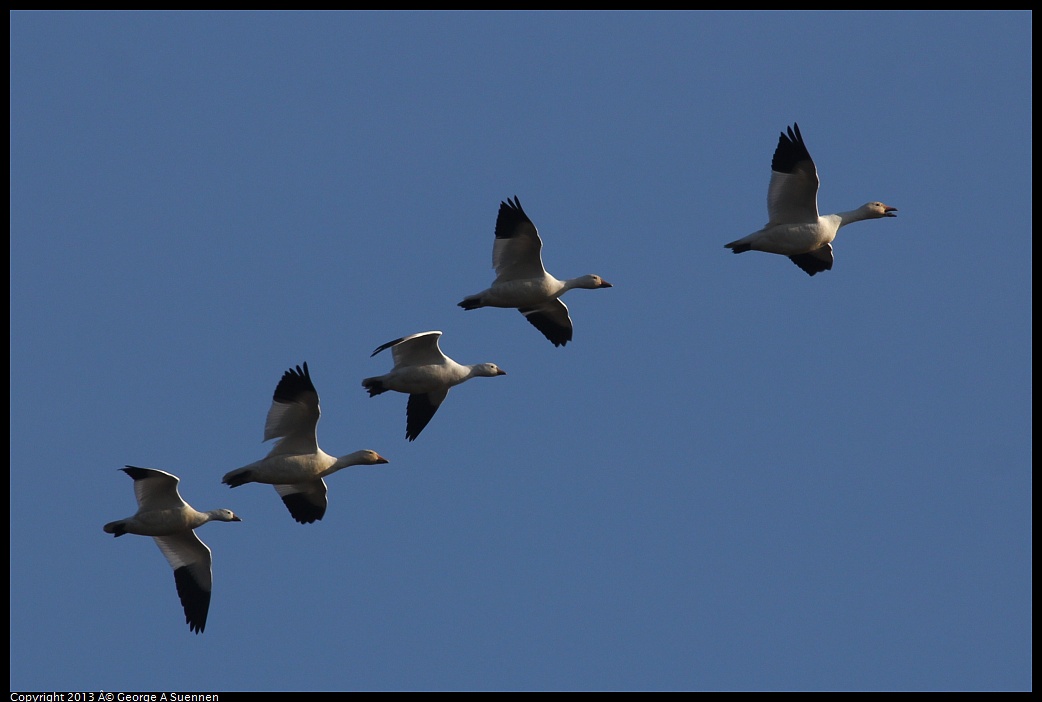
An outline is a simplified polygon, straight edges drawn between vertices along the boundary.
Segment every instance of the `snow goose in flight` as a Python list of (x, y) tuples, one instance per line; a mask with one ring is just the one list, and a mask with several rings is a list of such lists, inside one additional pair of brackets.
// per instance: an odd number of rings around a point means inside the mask
[(754, 250), (785, 255), (809, 275), (832, 269), (833, 253), (831, 244), (841, 227), (857, 221), (895, 216), (896, 209), (877, 201), (868, 203), (855, 210), (827, 215), (819, 215), (817, 204), (818, 177), (816, 168), (803, 140), (798, 125), (794, 123), (780, 138), (772, 160), (772, 173), (768, 191), (769, 222), (763, 229), (725, 245), (736, 254)]
[(450, 388), (474, 377), (493, 377), (507, 374), (493, 363), (462, 365), (444, 355), (438, 344), (442, 331), (428, 331), (403, 337), (381, 345), (373, 352), (371, 357), (388, 348), (392, 349), (394, 367), (388, 374), (363, 379), (362, 384), (372, 397), (390, 390), (410, 394), (407, 406), (407, 427), (406, 436), (409, 441), (413, 441), (430, 421), (445, 398)]
[(458, 305), (466, 310), (488, 307), (516, 308), (549, 340), (556, 346), (562, 346), (572, 339), (572, 323), (566, 306), (559, 298), (566, 292), (574, 288), (594, 289), (613, 287), (596, 274), (560, 281), (546, 272), (541, 259), (542, 243), (535, 226), (525, 213), (516, 195), (512, 201), (501, 202), (496, 224), (493, 252), (493, 265), (498, 276), (488, 289), (465, 298)]
[(294, 519), (303, 525), (322, 519), (327, 507), (327, 487), (323, 478), (349, 466), (387, 464), (387, 460), (373, 450), (361, 450), (337, 458), (318, 448), (316, 427), (320, 417), (319, 397), (309, 373), (308, 367), (306, 363), (284, 373), (274, 392), (272, 404), (267, 414), (263, 441), (280, 438), (265, 458), (227, 473), (221, 481), (233, 488), (251, 482), (272, 484)]
[(159, 548), (173, 569), (176, 588), (185, 613), (186, 621), (192, 631), (200, 634), (205, 629), (212, 588), (211, 551), (195, 534), (194, 529), (210, 521), (237, 522), (242, 520), (228, 509), (219, 509), (200, 513), (183, 501), (177, 488), (180, 478), (160, 470), (127, 466), (122, 470), (134, 480), (134, 489), (139, 508), (134, 516), (104, 524), (104, 531), (118, 537), (128, 533), (153, 537)]

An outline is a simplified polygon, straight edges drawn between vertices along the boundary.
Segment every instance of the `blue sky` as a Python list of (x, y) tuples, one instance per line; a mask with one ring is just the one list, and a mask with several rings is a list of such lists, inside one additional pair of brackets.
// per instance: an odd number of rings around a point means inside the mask
[[(1022, 690), (1031, 689), (1032, 142), (1031, 13), (198, 13), (11, 13), (11, 690), (778, 690)], [(371, 447), (391, 461), (330, 477), (330, 509), (319, 524), (296, 525), (269, 486), (223, 487), (222, 474), (264, 456), (262, 424), (280, 374), (306, 360), (322, 399), (319, 444), (333, 455)], [(834, 270), (810, 278), (783, 257), (722, 248), (766, 222), (766, 189), (778, 133), (797, 120), (821, 174), (820, 210), (835, 213), (877, 199), (900, 209), (897, 218), (853, 224), (838, 235)], [(125, 463), (178, 474), (183, 497), (198, 509), (233, 508), (243, 523), (206, 525), (197, 532), (214, 552), (214, 592), (205, 634), (188, 632), (165, 560), (148, 537), (109, 538), (100, 527), (136, 509)], [(556, 349), (512, 310), (461, 311), (455, 303), (490, 284), (493, 226), (500, 201), (516, 194), (541, 231), (547, 268), (560, 278), (597, 272), (615, 287), (568, 293), (575, 341)], [(462, 363), (497, 362), (509, 375), (458, 386), (416, 442), (405, 441), (405, 396), (367, 397), (360, 379), (387, 372), (390, 355), (368, 356), (390, 338), (442, 329), (442, 350)]]

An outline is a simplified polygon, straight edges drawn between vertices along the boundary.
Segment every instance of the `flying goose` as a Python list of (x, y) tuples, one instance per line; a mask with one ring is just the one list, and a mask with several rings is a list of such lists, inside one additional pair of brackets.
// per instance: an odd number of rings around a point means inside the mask
[(362, 384), (372, 397), (390, 390), (410, 394), (407, 406), (407, 422), (406, 439), (413, 441), (430, 421), (445, 398), (450, 388), (474, 377), (492, 377), (507, 374), (493, 363), (462, 365), (444, 355), (438, 344), (442, 331), (428, 331), (395, 339), (376, 348), (371, 357), (388, 348), (392, 349), (394, 367), (388, 374), (363, 379)]
[(488, 289), (466, 298), (457, 304), (465, 310), (487, 307), (516, 308), (549, 340), (556, 346), (562, 346), (572, 339), (572, 323), (566, 306), (559, 298), (567, 291), (576, 288), (592, 289), (613, 287), (596, 274), (560, 281), (546, 272), (541, 259), (542, 242), (535, 226), (525, 213), (516, 195), (513, 200), (501, 202), (496, 224), (493, 252), (493, 265), (498, 276)]
[(139, 508), (134, 516), (104, 524), (104, 532), (119, 537), (128, 533), (153, 537), (159, 548), (173, 569), (176, 589), (185, 613), (185, 619), (191, 630), (198, 634), (205, 630), (212, 588), (211, 551), (195, 534), (194, 529), (210, 521), (239, 522), (240, 518), (226, 508), (204, 512), (196, 511), (181, 498), (177, 488), (180, 478), (161, 470), (127, 466), (122, 470), (134, 480), (134, 490)]
[(816, 168), (803, 140), (798, 126), (795, 122), (786, 133), (781, 133), (772, 161), (772, 173), (768, 191), (769, 222), (763, 229), (725, 245), (736, 254), (754, 250), (785, 255), (810, 276), (833, 267), (833, 253), (831, 243), (842, 226), (862, 220), (896, 216), (896, 209), (877, 201), (867, 203), (856, 210), (827, 215), (818, 215), (817, 194), (819, 183)]
[(323, 478), (349, 466), (387, 464), (387, 460), (373, 450), (361, 450), (337, 458), (318, 448), (316, 427), (320, 417), (319, 397), (305, 363), (284, 373), (275, 390), (264, 428), (264, 441), (280, 438), (265, 458), (227, 473), (221, 481), (233, 488), (251, 482), (272, 484), (294, 519), (301, 524), (313, 523), (324, 516), (327, 506), (327, 487)]

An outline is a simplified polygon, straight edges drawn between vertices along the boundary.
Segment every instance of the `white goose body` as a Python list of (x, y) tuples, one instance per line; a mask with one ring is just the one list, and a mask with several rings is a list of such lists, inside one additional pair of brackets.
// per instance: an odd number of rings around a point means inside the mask
[(177, 488), (179, 480), (175, 475), (159, 470), (128, 466), (121, 469), (134, 480), (134, 487), (139, 509), (133, 516), (105, 524), (103, 530), (118, 537), (128, 533), (152, 537), (173, 569), (176, 588), (185, 613), (186, 621), (192, 631), (200, 634), (205, 629), (212, 588), (211, 551), (195, 534), (194, 529), (210, 521), (238, 522), (242, 520), (228, 509), (220, 509), (202, 512), (196, 510), (182, 500)]
[(833, 264), (832, 243), (841, 227), (858, 221), (895, 216), (896, 209), (877, 201), (868, 203), (855, 210), (819, 216), (817, 204), (818, 178), (816, 168), (802, 138), (798, 125), (794, 123), (787, 133), (782, 133), (772, 161), (772, 174), (768, 192), (769, 223), (759, 231), (724, 245), (736, 254), (752, 250), (785, 255), (809, 275), (831, 269)]
[(482, 307), (516, 308), (556, 346), (562, 346), (572, 339), (572, 323), (566, 306), (559, 298), (567, 291), (578, 288), (588, 289), (609, 288), (613, 286), (596, 275), (587, 275), (562, 281), (549, 274), (544, 268), (541, 257), (542, 243), (536, 228), (526, 214), (516, 197), (501, 203), (496, 225), (492, 264), (498, 274), (492, 285), (484, 291), (467, 297), (457, 305), (468, 311)]
[(564, 292), (576, 286), (575, 281), (561, 281), (544, 272), (543, 277), (499, 281), (489, 288), (466, 299), (468, 306), (464, 309), (475, 309), (479, 307), (517, 308), (542, 305), (561, 296)]
[(131, 517), (107, 524), (106, 532), (120, 536), (126, 533), (145, 536), (167, 536), (190, 531), (210, 521), (237, 521), (217, 518), (226, 510), (198, 511), (186, 504), (184, 508), (156, 510), (138, 513)]
[(493, 377), (507, 374), (494, 364), (488, 363), (469, 365), (460, 364), (443, 354), (438, 343), (441, 331), (429, 331), (403, 337), (381, 345), (370, 356), (391, 348), (395, 366), (388, 374), (363, 379), (362, 384), (371, 397), (390, 391), (406, 393), (410, 395), (407, 407), (407, 440), (413, 441), (430, 421), (446, 396), (450, 388), (474, 377)]
[(321, 413), (318, 394), (312, 382), (307, 363), (285, 372), (275, 391), (265, 424), (264, 440), (281, 438), (265, 458), (229, 472), (222, 478), (222, 482), (234, 488), (250, 482), (272, 484), (294, 519), (303, 524), (321, 520), (327, 508), (327, 487), (323, 478), (349, 466), (387, 464), (387, 460), (372, 450), (361, 450), (337, 458), (318, 448), (317, 425)]
[(362, 450), (338, 458), (318, 449), (315, 453), (305, 454), (270, 454), (264, 458), (227, 474), (241, 475), (240, 471), (248, 471), (250, 479), (246, 481), (273, 485), (284, 484), (299, 484), (303, 482), (318, 481), (344, 468), (359, 465), (371, 465), (388, 461), (375, 459), (373, 451)]

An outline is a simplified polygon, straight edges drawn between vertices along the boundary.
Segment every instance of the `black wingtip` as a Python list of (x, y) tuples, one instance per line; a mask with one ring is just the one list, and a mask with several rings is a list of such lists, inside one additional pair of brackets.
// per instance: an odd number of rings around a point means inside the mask
[(303, 495), (298, 493), (287, 494), (281, 497), (283, 501), (294, 520), (301, 524), (310, 524), (322, 519), (325, 512), (325, 508), (314, 504)]
[(202, 589), (192, 576), (187, 565), (174, 569), (174, 576), (177, 593), (184, 609), (186, 622), (189, 626), (190, 630), (197, 634), (201, 633), (205, 630), (210, 600), (210, 591)]
[(439, 406), (432, 403), (426, 394), (410, 394), (407, 404), (406, 415), (407, 420), (406, 435), (407, 440), (412, 441), (416, 439), (432, 419)]
[(810, 276), (814, 276), (817, 273), (832, 269), (832, 263), (821, 259), (811, 254), (801, 254), (788, 257), (796, 265)]
[(307, 362), (303, 362), (303, 366), (299, 365), (284, 372), (273, 394), (273, 401), (280, 402), (294, 402), (303, 392), (317, 392), (310, 376)]
[(495, 229), (495, 235), (496, 239), (509, 238), (518, 235), (520, 225), (531, 224), (531, 220), (524, 211), (519, 200), (515, 194), (513, 200), (509, 199), (501, 202)]
[(152, 475), (152, 471), (142, 468), (128, 465), (121, 469), (124, 472), (135, 481), (147, 478)]
[(781, 173), (792, 173), (798, 164), (805, 161), (812, 161), (801, 134), (798, 124), (794, 122), (785, 132), (781, 132), (772, 161), (772, 170)]
[(519, 312), (524, 315), (525, 319), (548, 339), (556, 347), (565, 346), (573, 337), (573, 331), (570, 323), (566, 326), (562, 326), (546, 315), (540, 313), (537, 308), (519, 308)]
[(378, 347), (371, 353), (371, 357), (372, 357), (384, 350), (385, 350), (398, 344), (405, 340), (406, 337), (401, 337), (383, 344)]

